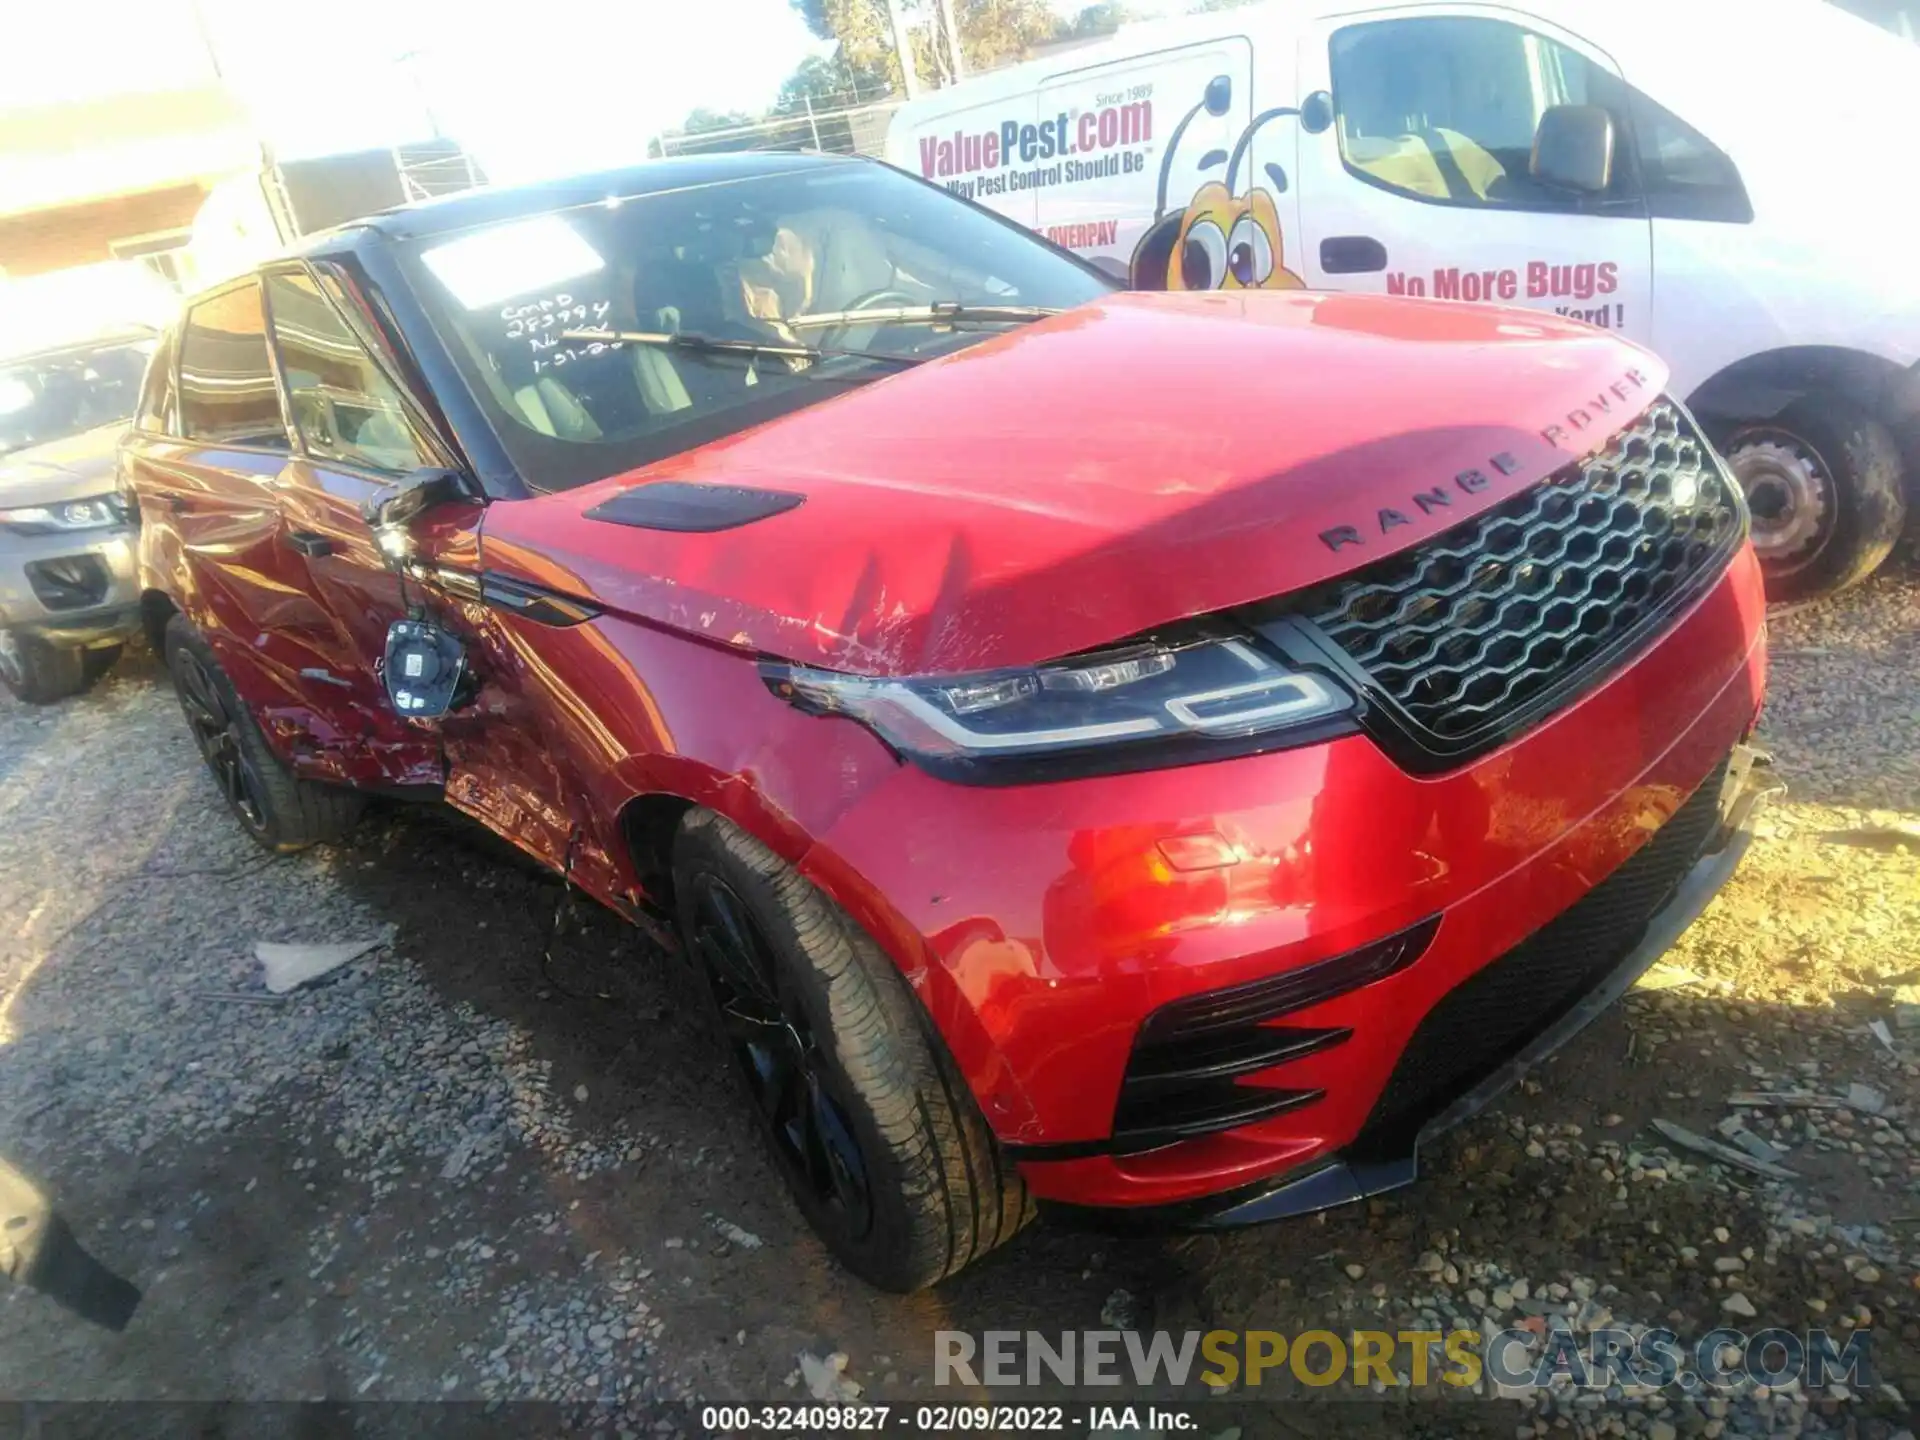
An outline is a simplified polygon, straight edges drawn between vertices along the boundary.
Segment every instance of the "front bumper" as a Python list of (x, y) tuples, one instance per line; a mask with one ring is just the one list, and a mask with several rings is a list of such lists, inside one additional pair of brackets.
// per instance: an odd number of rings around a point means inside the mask
[[(1477, 975), (1567, 914), (1662, 832), (1751, 732), (1765, 688), (1764, 595), (1751, 551), (1742, 551), (1717, 583), (1642, 651), (1582, 697), (1496, 751), (1441, 775), (1411, 776), (1365, 736), (1205, 765), (1017, 787), (954, 787), (902, 766), (843, 806), (802, 867), (889, 950), (916, 989), (992, 1127), (1038, 1200), (1086, 1206), (1155, 1208), (1250, 1192), (1330, 1165), (1409, 1157), (1417, 1137), (1354, 1151), (1371, 1124), (1423, 1022)], [(1231, 1046), (1294, 1045), (1252, 1072), (1243, 1064), (1221, 1082), (1234, 1099), (1291, 1090), (1297, 1102), (1230, 1119), (1179, 1112), (1187, 1100), (1218, 1100), (1195, 1086), (1141, 1115), (1127, 1102), (1172, 1078), (1181, 1084), (1212, 1057), (1184, 1048), (1157, 1071), (1138, 1062), (1152, 1018), (1247, 989), (1282, 983), (1408, 935), (1412, 945), (1357, 985), (1235, 1023)], [(1580, 995), (1635, 947), (1662, 893), (1625, 918), (1633, 933), (1581, 938)], [(1706, 824), (1667, 880), (1676, 884), (1709, 838)]]
[[(1745, 744), (1736, 747), (1713, 796), (1699, 796), (1694, 803), (1715, 801), (1716, 823), (1703, 850), (1647, 921), (1638, 938), (1593, 986), (1564, 1009), (1539, 1016), (1541, 1026), (1516, 1051), (1454, 1093), (1426, 1097), (1431, 1103), (1413, 1124), (1379, 1113), (1345, 1150), (1278, 1178), (1187, 1201), (1135, 1207), (1099, 1207), (1050, 1202), (1044, 1207), (1055, 1217), (1113, 1230), (1230, 1229), (1303, 1215), (1404, 1187), (1417, 1179), (1419, 1147), (1428, 1140), (1473, 1117), (1573, 1039), (1630, 989), (1640, 976), (1676, 942), (1730, 878), (1752, 840), (1752, 822), (1761, 803), (1784, 787), (1773, 777), (1769, 756)], [(1574, 908), (1590, 905), (1605, 889), (1635, 878), (1617, 872)], [(1531, 958), (1517, 950), (1489, 965), (1483, 976), (1505, 963)]]
[(41, 637), (54, 645), (79, 647), (127, 639), (140, 632), (139, 587), (133, 534), (129, 529), (119, 527), (97, 531), (29, 536), (0, 531), (0, 627)]

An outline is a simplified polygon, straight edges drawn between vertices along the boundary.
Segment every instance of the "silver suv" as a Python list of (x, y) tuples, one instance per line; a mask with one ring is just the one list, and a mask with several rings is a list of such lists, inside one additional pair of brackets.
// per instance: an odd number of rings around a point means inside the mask
[(116, 484), (115, 447), (138, 403), (144, 370), (157, 340), (152, 331), (136, 331), (0, 361), (0, 683), (22, 700), (43, 704), (78, 692), (107, 670), (140, 626), (132, 533)]

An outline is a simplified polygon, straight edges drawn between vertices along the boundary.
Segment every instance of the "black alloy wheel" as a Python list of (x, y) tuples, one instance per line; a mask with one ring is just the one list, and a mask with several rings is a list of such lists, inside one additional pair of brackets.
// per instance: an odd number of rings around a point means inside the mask
[(241, 745), (235, 717), (202, 659), (190, 649), (182, 649), (175, 660), (174, 671), (190, 732), (231, 808), (251, 831), (260, 835), (268, 829), (260, 782)]
[(867, 1236), (874, 1219), (870, 1172), (827, 1058), (799, 997), (783, 977), (768, 939), (745, 902), (722, 878), (702, 873), (694, 888), (690, 932), (719, 1007), (722, 1035), (728, 1051), (743, 1076), (789, 1182), (852, 1241)]

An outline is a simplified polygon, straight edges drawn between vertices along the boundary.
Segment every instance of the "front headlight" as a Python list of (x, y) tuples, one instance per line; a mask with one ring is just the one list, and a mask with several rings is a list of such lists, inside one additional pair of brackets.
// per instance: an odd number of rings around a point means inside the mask
[(0, 525), (26, 534), (44, 534), (104, 528), (124, 523), (125, 511), (118, 495), (103, 495), (84, 499), (61, 502), (46, 506), (33, 506), (0, 510)]
[(848, 716), (868, 726), (897, 751), (949, 779), (998, 778), (981, 770), (995, 765), (1033, 773), (1036, 762), (1090, 760), (1100, 770), (1213, 758), (1221, 754), (1268, 748), (1289, 738), (1321, 738), (1349, 722), (1355, 699), (1327, 675), (1287, 667), (1241, 638), (1206, 637), (1188, 642), (1145, 643), (1034, 667), (881, 680), (767, 661), (760, 671), (773, 692), (808, 712)]

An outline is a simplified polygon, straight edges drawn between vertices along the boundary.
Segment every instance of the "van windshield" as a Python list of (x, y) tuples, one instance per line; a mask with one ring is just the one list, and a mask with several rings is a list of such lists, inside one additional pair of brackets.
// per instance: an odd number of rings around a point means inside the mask
[(402, 257), (429, 316), (528, 486), (545, 491), (589, 483), (774, 418), (1110, 291), (1112, 283), (1008, 223), (878, 164), (844, 163), (598, 202), (426, 238)]

